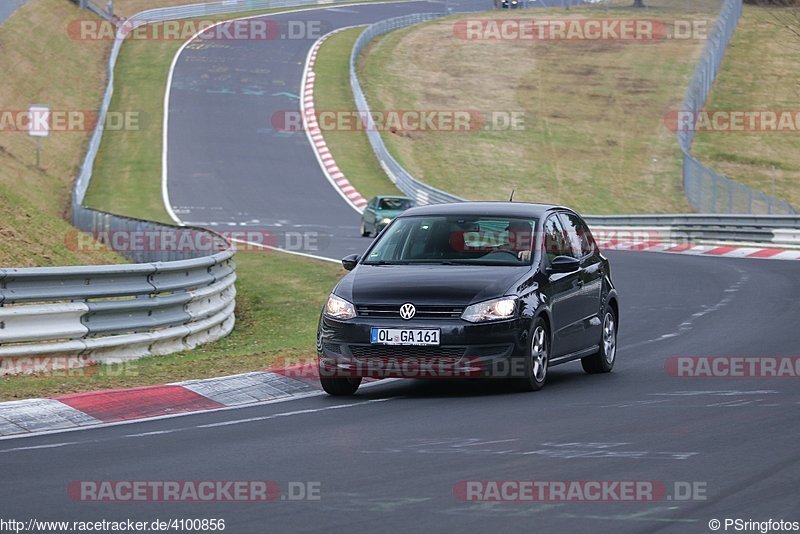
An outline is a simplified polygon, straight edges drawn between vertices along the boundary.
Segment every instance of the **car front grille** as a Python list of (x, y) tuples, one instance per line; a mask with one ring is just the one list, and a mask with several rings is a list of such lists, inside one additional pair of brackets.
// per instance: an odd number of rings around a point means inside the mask
[(330, 353), (334, 353), (338, 354), (341, 353), (341, 345), (337, 343), (333, 343), (327, 341), (323, 343), (323, 347), (326, 352)]
[[(416, 312), (413, 319), (456, 319), (460, 318), (464, 310), (463, 306), (416, 305)], [(364, 317), (400, 318), (400, 305), (356, 305), (357, 316)]]
[(376, 345), (350, 345), (351, 354), (358, 359), (372, 358), (432, 358), (439, 359), (443, 358), (452, 359), (454, 363), (459, 360), (464, 355), (465, 347), (461, 346), (398, 346)]

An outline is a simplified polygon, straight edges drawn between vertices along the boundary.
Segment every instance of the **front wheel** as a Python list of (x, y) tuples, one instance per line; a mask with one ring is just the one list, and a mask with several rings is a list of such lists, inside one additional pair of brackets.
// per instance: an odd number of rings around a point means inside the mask
[(362, 237), (368, 237), (370, 236), (370, 232), (366, 229), (366, 225), (362, 218), (362, 220), (360, 226), (360, 232)]
[(539, 316), (534, 322), (530, 338), (530, 342), (525, 361), (525, 372), (526, 376), (522, 379), (522, 386), (525, 390), (532, 391), (538, 391), (544, 386), (548, 369), (549, 361), (549, 334), (546, 326), (543, 320)]
[(613, 310), (607, 306), (603, 315), (603, 322), (601, 335), (600, 348), (596, 354), (582, 358), (581, 361), (584, 371), (590, 374), (607, 373), (613, 369), (616, 357), (617, 337), (617, 325), (616, 316)]
[(335, 396), (352, 396), (358, 389), (362, 380), (362, 377), (352, 378), (330, 377), (326, 377), (320, 376), (320, 382), (323, 390), (330, 395)]

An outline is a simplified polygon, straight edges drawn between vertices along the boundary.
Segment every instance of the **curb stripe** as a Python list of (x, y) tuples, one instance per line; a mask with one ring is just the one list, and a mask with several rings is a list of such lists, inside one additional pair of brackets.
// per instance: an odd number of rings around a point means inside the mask
[(763, 249), (748, 255), (748, 257), (757, 258), (768, 258), (779, 254), (785, 251), (778, 249)]
[(718, 256), (725, 255), (738, 250), (738, 247), (718, 247), (708, 251), (705, 254)]
[(313, 70), (320, 47), (330, 36), (347, 28), (340, 28), (318, 39), (309, 52), (304, 74), (304, 98), (301, 107), (301, 111), (306, 123), (306, 128), (310, 136), (312, 149), (314, 150), (324, 172), (333, 186), (338, 188), (340, 194), (357, 212), (362, 212), (367, 201), (348, 181), (339, 179), (345, 177), (336, 163), (324, 139), (324, 135), (319, 126), (313, 99), (313, 91), (316, 74)]
[(151, 417), (163, 415), (220, 408), (225, 406), (181, 386), (173, 385), (164, 385), (118, 390), (73, 394), (55, 397), (55, 399), (102, 422), (113, 422)]

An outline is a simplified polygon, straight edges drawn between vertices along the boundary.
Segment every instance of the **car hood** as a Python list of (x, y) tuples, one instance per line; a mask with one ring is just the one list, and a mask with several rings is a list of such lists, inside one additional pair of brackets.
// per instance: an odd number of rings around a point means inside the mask
[(402, 214), (404, 210), (379, 210), (375, 212), (379, 218), (388, 218), (393, 219)]
[(336, 294), (356, 304), (400, 304), (411, 302), (415, 304), (464, 305), (505, 295), (514, 284), (529, 271), (529, 267), (501, 266), (385, 265), (381, 266), (360, 265), (342, 280), (335, 290)]

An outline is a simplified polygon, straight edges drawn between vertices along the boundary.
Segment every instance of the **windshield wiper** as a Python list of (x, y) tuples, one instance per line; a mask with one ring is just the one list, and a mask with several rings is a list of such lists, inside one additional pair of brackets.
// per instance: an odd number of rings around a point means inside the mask
[(379, 266), (390, 265), (406, 265), (410, 262), (404, 261), (395, 261), (379, 260), (377, 261), (366, 261), (362, 263), (365, 265), (375, 265)]

